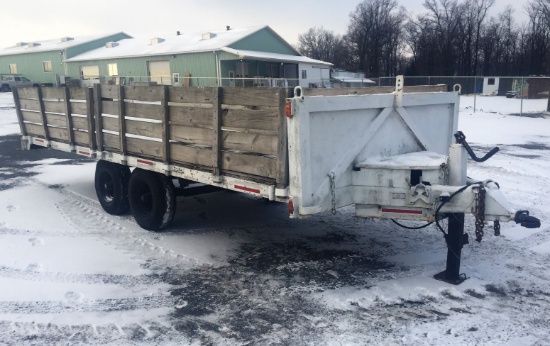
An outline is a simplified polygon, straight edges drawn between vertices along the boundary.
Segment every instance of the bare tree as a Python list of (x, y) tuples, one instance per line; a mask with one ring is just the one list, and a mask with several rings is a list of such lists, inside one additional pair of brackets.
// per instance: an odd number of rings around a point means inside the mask
[(315, 59), (333, 63), (337, 68), (344, 64), (342, 50), (346, 50), (341, 36), (334, 33), (334, 32), (326, 30), (322, 27), (314, 27), (309, 29), (306, 33), (298, 35), (298, 49), (300, 53), (313, 59)]

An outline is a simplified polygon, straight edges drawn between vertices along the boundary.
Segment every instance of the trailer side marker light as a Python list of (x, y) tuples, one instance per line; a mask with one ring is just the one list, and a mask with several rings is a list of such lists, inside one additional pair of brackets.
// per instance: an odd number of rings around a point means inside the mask
[(260, 194), (261, 194), (261, 191), (259, 189), (255, 189), (243, 186), (237, 185), (235, 185), (234, 188), (240, 190), (253, 193)]
[(294, 207), (293, 201), (291, 198), (288, 203), (288, 210), (290, 215), (293, 215), (295, 210)]
[(413, 210), (397, 209), (383, 208), (382, 211), (384, 213), (390, 213), (409, 214), (421, 215), (423, 214), (422, 210)]
[(137, 159), (137, 163), (145, 164), (148, 165), (153, 166), (154, 164), (154, 162), (144, 160), (140, 159)]
[(292, 106), (291, 101), (287, 101), (285, 105), (285, 113), (287, 118), (292, 118)]

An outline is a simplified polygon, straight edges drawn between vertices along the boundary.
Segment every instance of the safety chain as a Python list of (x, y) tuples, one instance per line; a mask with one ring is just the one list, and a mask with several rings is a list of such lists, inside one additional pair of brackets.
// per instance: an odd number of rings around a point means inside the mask
[(476, 237), (476, 241), (481, 242), (484, 234), (483, 230), (484, 226), (485, 218), (485, 196), (486, 192), (485, 188), (480, 186), (477, 190), (478, 190), (475, 196), (476, 207), (475, 208), (475, 215)]
[(495, 220), (494, 223), (494, 235), (496, 236), (500, 236), (500, 222), (497, 220)]
[(331, 189), (332, 205), (332, 214), (336, 214), (336, 194), (335, 173), (333, 172), (331, 172), (329, 176), (330, 178)]

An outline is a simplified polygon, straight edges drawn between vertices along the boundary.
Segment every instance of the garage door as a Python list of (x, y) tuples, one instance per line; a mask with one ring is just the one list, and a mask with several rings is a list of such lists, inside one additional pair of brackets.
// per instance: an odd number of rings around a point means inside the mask
[(151, 82), (155, 82), (158, 84), (171, 85), (170, 61), (149, 61), (148, 64), (148, 73)]

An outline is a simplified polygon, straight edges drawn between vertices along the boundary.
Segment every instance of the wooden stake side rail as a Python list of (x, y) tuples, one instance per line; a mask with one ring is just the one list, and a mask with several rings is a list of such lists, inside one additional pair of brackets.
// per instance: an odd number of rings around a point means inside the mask
[[(211, 181), (215, 183), (230, 178), (263, 184), (264, 188), (252, 190), (265, 192), (265, 186), (270, 186), (280, 191), (288, 187), (288, 151), (285, 106), (286, 97), (293, 97), (293, 90), (282, 88), (197, 88), (162, 86), (135, 86), (95, 85), (93, 89), (68, 87), (16, 88), (13, 93), (22, 135), (31, 137), (34, 144), (75, 152), (82, 155), (141, 167), (198, 181), (192, 173), (205, 174), (201, 182)], [(304, 94), (310, 96), (388, 93), (394, 88), (375, 87), (360, 89), (304, 89)], [(431, 92), (446, 91), (446, 86), (424, 86), (420, 87), (405, 87), (405, 92)]]

